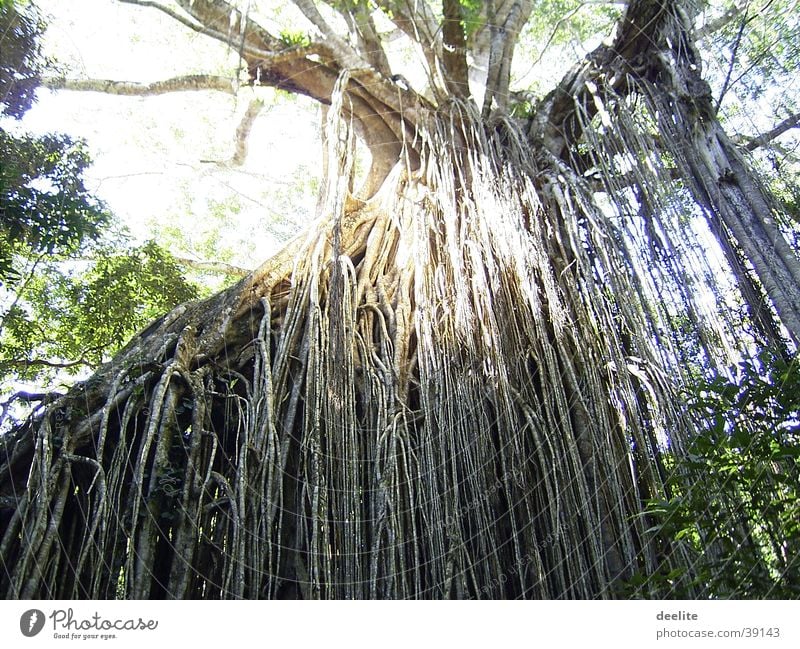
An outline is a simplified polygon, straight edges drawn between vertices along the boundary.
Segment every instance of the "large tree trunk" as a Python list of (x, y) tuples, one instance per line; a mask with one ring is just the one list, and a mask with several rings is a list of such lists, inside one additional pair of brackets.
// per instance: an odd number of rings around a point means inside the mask
[[(545, 189), (535, 187), (535, 163), (526, 150), (509, 144), (513, 130), (487, 138), (464, 106), (433, 121), (421, 179), (400, 165), (373, 202), (347, 213), (337, 183), (329, 187), (329, 221), (238, 285), (202, 304), (181, 307), (143, 333), (91, 379), (3, 442), (2, 592), (8, 597), (433, 597), (608, 597), (618, 579), (661, 562), (644, 535), (645, 521), (630, 515), (660, 490), (658, 474), (630, 466), (631, 445), (643, 456), (659, 453), (647, 426), (666, 426), (679, 435), (680, 416), (654, 405), (670, 401), (655, 376), (641, 400), (611, 310), (591, 280), (592, 267), (581, 244), (577, 211), (567, 209), (574, 188), (553, 176)], [(460, 128), (457, 148), (441, 136)], [(537, 190), (551, 196), (550, 205), (537, 199)]]
[[(524, 126), (457, 96), (436, 109), (353, 75), (296, 57), (275, 61), (265, 73), (331, 105), (331, 116), (354, 117), (373, 152), (373, 172), (359, 203), (349, 195), (349, 133), (328, 133), (328, 180), (321, 224), (234, 287), (202, 303), (183, 305), (148, 328), (90, 379), (0, 441), (0, 592), (4, 597), (349, 598), (614, 597), (632, 576), (683, 569), (687, 589), (694, 575), (677, 547), (648, 535), (644, 502), (666, 495), (661, 454), (668, 443), (678, 453), (693, 428), (678, 397), (684, 360), (672, 305), (653, 304), (662, 285), (682, 287), (678, 298), (697, 326), (691, 341), (709, 356), (728, 323), (703, 325), (700, 306), (685, 287), (702, 274), (655, 255), (646, 269), (625, 224), (658, 229), (663, 240), (680, 237), (656, 201), (674, 189), (668, 173), (633, 168), (627, 177), (612, 168), (615, 154), (647, 154), (654, 166), (664, 151), (685, 151), (683, 171), (708, 213), (720, 214), (739, 245), (759, 245), (769, 213), (747, 188), (748, 175), (714, 122), (694, 121), (720, 145), (660, 129), (668, 145), (650, 136), (629, 99), (636, 95), (689, 121), (666, 80), (647, 77), (645, 65), (686, 22), (670, 2), (632, 2), (614, 46), (600, 48), (544, 101)], [(218, 0), (180, 2), (210, 25), (229, 18)], [(706, 163), (705, 146), (725, 154), (735, 184)], [(767, 259), (755, 268), (767, 292), (777, 267)], [(769, 293), (793, 335), (792, 305)], [(450, 58), (458, 89), (466, 82), (463, 60)], [(618, 206), (614, 216), (595, 197), (599, 188)], [(637, 215), (625, 211), (631, 189), (637, 190)], [(491, 89), (497, 104), (505, 86), (500, 77)], [(267, 60), (247, 53), (254, 70)]]

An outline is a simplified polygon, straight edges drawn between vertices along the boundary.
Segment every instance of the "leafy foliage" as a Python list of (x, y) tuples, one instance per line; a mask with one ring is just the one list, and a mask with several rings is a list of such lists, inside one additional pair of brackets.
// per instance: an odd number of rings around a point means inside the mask
[(307, 33), (284, 30), (279, 33), (279, 38), (282, 43), (288, 47), (305, 47), (311, 44), (311, 40)]
[(85, 144), (62, 135), (17, 136), (0, 129), (0, 214), (0, 288), (0, 380), (8, 383), (21, 380), (43, 383), (54, 379), (63, 369), (72, 372), (99, 364), (141, 326), (172, 306), (196, 296), (196, 289), (185, 281), (173, 257), (153, 243), (132, 248), (121, 238), (110, 235), (112, 220), (104, 205), (85, 187), (84, 174), (91, 163)]
[(196, 297), (196, 289), (184, 280), (180, 268), (171, 255), (151, 241), (141, 246), (128, 249), (105, 249), (86, 262), (50, 261), (42, 265), (27, 283), (22, 298), (3, 316), (0, 337), (0, 379), (10, 377), (39, 382), (52, 378), (57, 370), (75, 371), (97, 365), (147, 323), (176, 304)]
[[(15, 135), (0, 126), (0, 267), (0, 287), (23, 279), (18, 264), (48, 255), (68, 255), (76, 253), (89, 240), (96, 239), (109, 218), (104, 206), (87, 191), (82, 175), (91, 162), (84, 144), (67, 136), (51, 134), (38, 137)], [(34, 92), (40, 81), (39, 73), (45, 64), (40, 52), (40, 41), (44, 28), (35, 5), (28, 3), (23, 10), (14, 2), (4, 2), (0, 7), (0, 105), (0, 113), (18, 119), (30, 108), (34, 100)]]
[[(122, 238), (109, 236), (112, 219), (105, 206), (85, 186), (84, 174), (91, 162), (85, 143), (57, 133), (36, 137), (0, 129), (0, 326), (0, 380), (9, 386), (21, 380), (43, 383), (53, 380), (60, 373), (98, 365), (140, 327), (179, 302), (194, 298), (197, 290), (184, 279), (173, 257), (153, 243), (131, 248)], [(3, 114), (18, 119), (31, 107), (43, 64), (39, 41), (44, 27), (34, 6), (3, 2), (0, 8), (0, 95)]]
[(619, 18), (620, 8), (613, 3), (588, 3), (577, 0), (544, 0), (539, 5), (526, 26), (526, 38), (546, 47), (586, 42), (597, 34), (607, 32), (609, 25)]
[(67, 255), (77, 252), (86, 241), (97, 238), (102, 228), (108, 224), (109, 217), (104, 207), (85, 187), (82, 175), (91, 162), (85, 145), (64, 135), (26, 136), (16, 137), (0, 129), (0, 213), (3, 217), (0, 226), (0, 284), (21, 279), (20, 271), (13, 266), (14, 255), (28, 258), (38, 255)]
[(4, 0), (0, 5), (0, 47), (2, 51), (0, 58), (0, 113), (18, 118), (30, 108), (35, 98), (35, 90), (40, 82), (40, 73), (45, 62), (41, 54), (40, 39), (44, 26), (38, 15), (36, 7), (31, 3), (21, 6), (8, 0)]
[(792, 0), (763, 0), (759, 2), (747, 3), (737, 11), (733, 3), (710, 3), (722, 6), (736, 16), (711, 36), (711, 41), (717, 44), (716, 48), (709, 48), (709, 54), (713, 57), (712, 66), (717, 65), (727, 78), (723, 86), (725, 91), (733, 90), (739, 95), (738, 100), (757, 100), (768, 93), (774, 94), (777, 86), (792, 91), (791, 84), (786, 83), (800, 64), (800, 46), (795, 36), (798, 26), (796, 3)]
[[(727, 130), (738, 135), (744, 141), (759, 136), (797, 113), (800, 108), (800, 98), (795, 80), (800, 66), (800, 42), (796, 37), (800, 24), (796, 0), (762, 0), (743, 4), (718, 1), (706, 3), (707, 23), (719, 28), (710, 30), (702, 42), (705, 68), (715, 93), (715, 103)], [(779, 185), (797, 175), (797, 131), (790, 128), (778, 137), (760, 144), (756, 156)]]
[(465, 34), (468, 38), (473, 36), (482, 23), (482, 12), (484, 3), (479, 0), (460, 0), (460, 4), (462, 8), (463, 24)]
[[(690, 409), (701, 419), (701, 430), (682, 455), (674, 454), (668, 461), (672, 469), (668, 484), (673, 496), (666, 500), (652, 500), (647, 511), (657, 521), (652, 532), (675, 543), (690, 556), (698, 575), (692, 583), (684, 581), (681, 573), (650, 577), (647, 587), (660, 589), (659, 596), (686, 597), (696, 583), (703, 583), (712, 595), (727, 598), (796, 598), (800, 593), (800, 418), (800, 363), (766, 351), (754, 360), (741, 363), (733, 379), (720, 376), (699, 384), (690, 397)], [(629, 586), (644, 585), (647, 580), (641, 575)]]

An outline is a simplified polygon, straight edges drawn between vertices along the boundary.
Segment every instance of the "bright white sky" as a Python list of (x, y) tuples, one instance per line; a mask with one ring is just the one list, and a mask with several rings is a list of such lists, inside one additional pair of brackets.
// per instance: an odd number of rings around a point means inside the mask
[[(207, 261), (224, 261), (252, 269), (274, 253), (284, 241), (314, 218), (315, 186), (321, 175), (318, 110), (309, 99), (288, 97), (269, 88), (242, 88), (237, 98), (220, 93), (191, 92), (143, 98), (111, 96), (93, 93), (39, 90), (39, 103), (25, 116), (24, 125), (35, 132), (58, 131), (87, 140), (95, 165), (88, 175), (88, 186), (102, 199), (139, 240), (155, 238), (179, 255)], [(47, 53), (63, 64), (65, 77), (150, 82), (184, 74), (205, 73), (235, 76), (236, 58), (225, 45), (191, 31), (156, 9), (122, 4), (112, 0), (36, 0), (50, 24), (45, 43)], [(251, 131), (249, 157), (243, 168), (225, 170), (207, 160), (227, 160), (233, 152), (235, 130), (255, 91), (269, 103)], [(305, 30), (307, 26), (279, 3), (269, 3), (292, 29)], [(413, 73), (402, 53), (390, 52), (404, 72)]]
[[(318, 111), (309, 99), (291, 98), (267, 88), (243, 88), (236, 98), (217, 92), (191, 92), (143, 98), (111, 96), (93, 93), (39, 90), (39, 103), (25, 116), (24, 125), (35, 132), (58, 131), (87, 140), (95, 164), (88, 175), (88, 186), (102, 199), (139, 240), (155, 238), (179, 255), (206, 261), (224, 261), (252, 269), (274, 253), (284, 241), (314, 218), (315, 186), (321, 175)], [(225, 45), (191, 31), (156, 9), (122, 4), (112, 0), (36, 0), (50, 24), (45, 43), (47, 53), (63, 64), (65, 77), (150, 82), (184, 74), (209, 73), (235, 77), (236, 58)], [(249, 159), (241, 169), (226, 169), (204, 161), (229, 159), (233, 152), (235, 130), (254, 91), (269, 103), (251, 131)], [(301, 31), (306, 28), (284, 8), (281, 21)], [(411, 74), (409, 67), (400, 62), (400, 68)]]
[[(266, 260), (285, 240), (314, 218), (315, 186), (321, 175), (321, 149), (318, 132), (318, 112), (310, 100), (285, 96), (266, 88), (244, 88), (236, 98), (220, 93), (189, 92), (147, 98), (121, 97), (91, 93), (39, 91), (39, 102), (26, 116), (24, 125), (37, 132), (58, 131), (86, 139), (95, 164), (89, 175), (89, 185), (140, 240), (154, 237), (180, 255), (208, 261), (220, 260), (251, 268)], [(122, 4), (113, 0), (36, 0), (50, 24), (45, 44), (47, 53), (64, 65), (65, 76), (150, 82), (184, 74), (207, 73), (235, 76), (236, 58), (225, 45), (195, 33), (155, 9)], [(249, 159), (241, 169), (223, 169), (207, 160), (228, 160), (233, 152), (235, 130), (254, 92), (269, 102), (251, 133)], [(305, 30), (286, 13), (283, 22)], [(541, 75), (546, 62), (534, 66)]]
[[(222, 93), (190, 92), (143, 98), (110, 96), (96, 93), (39, 91), (39, 103), (26, 115), (24, 126), (36, 132), (55, 131), (86, 139), (95, 163), (88, 176), (89, 185), (140, 240), (168, 236), (184, 238), (186, 248), (175, 253), (203, 260), (219, 260), (254, 268), (279, 248), (281, 242), (313, 218), (315, 197), (312, 184), (320, 175), (320, 147), (317, 126), (319, 116), (309, 100), (277, 98), (271, 88), (256, 89), (268, 103), (251, 132), (249, 157), (243, 168), (226, 170), (202, 160), (227, 160), (233, 153), (235, 130), (254, 91), (244, 87), (236, 98)], [(184, 74), (209, 73), (231, 76), (235, 60), (224, 45), (186, 29), (155, 9), (121, 4), (111, 0), (38, 0), (37, 4), (50, 19), (45, 51), (66, 66), (65, 76), (149, 82)]]

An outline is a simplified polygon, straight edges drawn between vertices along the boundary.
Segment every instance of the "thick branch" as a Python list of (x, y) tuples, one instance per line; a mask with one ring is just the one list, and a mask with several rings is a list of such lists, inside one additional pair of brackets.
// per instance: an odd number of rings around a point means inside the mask
[(784, 133), (800, 125), (800, 112), (797, 112), (783, 120), (772, 129), (760, 135), (749, 139), (744, 146), (744, 150), (752, 151), (767, 144)]
[[(344, 4), (335, 0), (323, 0), (327, 5), (337, 12), (344, 18), (355, 41), (357, 54), (372, 67), (387, 77), (391, 76), (391, 68), (383, 46), (381, 37), (372, 18), (370, 5), (363, 0)], [(310, 4), (304, 1), (303, 5)], [(328, 24), (323, 22), (326, 28)], [(296, 0), (295, 4), (299, 4)]]
[(362, 55), (374, 68), (386, 76), (392, 76), (391, 68), (370, 10), (369, 6), (365, 1), (358, 4), (353, 14)]
[(328, 44), (336, 57), (343, 67), (354, 69), (364, 68), (368, 65), (344, 40), (340, 38), (333, 28), (324, 19), (317, 9), (312, 0), (293, 0), (294, 4), (300, 9), (303, 14), (320, 32), (326, 39), (326, 44)]
[[(118, 0), (121, 2), (138, 6), (156, 8), (196, 32), (210, 37), (229, 45), (236, 45), (240, 55), (247, 55), (251, 57), (261, 57), (266, 60), (280, 61), (301, 56), (320, 53), (324, 48), (319, 44), (315, 44), (305, 47), (287, 47), (264, 30), (259, 27), (254, 30), (265, 38), (263, 43), (257, 44), (251, 38), (237, 44), (232, 41), (232, 36), (229, 30), (219, 31), (202, 22), (200, 13), (195, 18), (201, 22), (196, 22), (161, 4), (147, 0)], [(212, 24), (218, 24), (219, 20), (213, 20)]]
[(390, 2), (386, 0), (376, 0), (376, 4), (401, 32), (405, 34), (411, 41), (419, 46), (425, 59), (427, 66), (428, 80), (435, 95), (443, 86), (439, 77), (437, 61), (441, 59), (442, 47), (441, 31), (435, 16), (425, 0), (406, 0), (402, 2)]
[(661, 0), (631, 0), (621, 21), (613, 47), (614, 51), (623, 58), (630, 60), (637, 55), (650, 51), (653, 45), (653, 35), (658, 33), (663, 22), (669, 15), (670, 10), (675, 3)]
[(42, 366), (60, 369), (67, 369), (83, 365), (92, 368), (97, 364), (86, 360), (86, 356), (93, 351), (100, 351), (99, 347), (86, 352), (78, 359), (74, 361), (56, 361), (45, 359), (14, 359), (3, 364), (15, 369), (22, 369), (34, 366)]
[(203, 271), (217, 273), (239, 277), (245, 277), (253, 271), (233, 265), (221, 262), (214, 262), (202, 261), (178, 256), (174, 256), (175, 260), (181, 265), (186, 266), (199, 271)]
[[(15, 393), (6, 400), (0, 403), (0, 426), (4, 423), (11, 407), (15, 401), (19, 401), (29, 404), (36, 402), (40, 404), (34, 408), (39, 408), (55, 401), (64, 395), (58, 392), (49, 392), (35, 393), (22, 390)], [(0, 506), (2, 506), (2, 500), (0, 500)]]
[(624, 92), (625, 76), (615, 74), (609, 75), (616, 80), (614, 88), (609, 88), (604, 73), (610, 69), (638, 67), (647, 62), (647, 57), (651, 53), (657, 37), (673, 3), (662, 0), (632, 0), (620, 22), (616, 37), (612, 45), (602, 44), (564, 75), (557, 87), (542, 99), (530, 120), (529, 131), (531, 136), (540, 139), (545, 149), (555, 156), (564, 159), (569, 156), (568, 149), (571, 143), (578, 141), (582, 132), (580, 123), (576, 118), (576, 107), (580, 105), (585, 120), (590, 120), (597, 110), (594, 89), (601, 88)]
[(519, 33), (531, 14), (533, 6), (532, 0), (516, 0), (512, 2), (501, 3), (495, 0), (501, 6), (495, 7), (500, 14), (494, 18), (498, 21), (490, 24), (490, 45), (486, 86), (486, 93), (484, 97), (483, 110), (484, 116), (488, 116), (494, 105), (503, 110), (507, 108), (509, 101), (509, 88), (512, 59)]
[(737, 18), (746, 8), (734, 5), (730, 7), (722, 14), (716, 18), (708, 21), (695, 31), (695, 38), (698, 40), (708, 37), (726, 26)]
[(444, 41), (443, 54), (442, 59), (447, 87), (452, 94), (458, 97), (465, 97), (469, 95), (468, 71), (466, 56), (466, 41), (463, 26), (463, 12), (459, 0), (443, 0), (443, 11), (444, 17), (442, 30)]
[(311, 0), (297, 0), (297, 4), (327, 37), (326, 41), (299, 48), (288, 48), (226, 0), (177, 0), (178, 4), (196, 21), (212, 32), (212, 36), (233, 46), (247, 65), (248, 73), (253, 81), (310, 97), (324, 104), (330, 103), (335, 83), (343, 69), (351, 70), (351, 82), (346, 91), (350, 99), (345, 105), (345, 111), (359, 121), (373, 159), (374, 187), (385, 176), (397, 160), (404, 142), (413, 140), (419, 120), (419, 111), (428, 104), (414, 92), (396, 85), (362, 59), (327, 26)]
[(377, 0), (376, 4), (391, 20), (403, 32), (413, 41), (419, 44), (423, 49), (431, 53), (438, 52), (441, 39), (439, 25), (432, 10), (426, 0), (405, 0), (401, 2), (392, 2), (385, 0)]
[[(253, 124), (260, 113), (264, 105), (262, 100), (256, 98), (251, 100), (245, 113), (236, 131), (236, 141), (234, 154), (231, 160), (232, 166), (241, 166), (245, 162), (248, 151), (248, 140)], [(236, 269), (241, 271), (240, 276), (244, 276), (248, 272), (243, 269)]]
[(99, 92), (109, 94), (129, 96), (151, 96), (175, 92), (194, 91), (216, 91), (236, 95), (236, 83), (234, 79), (212, 75), (199, 74), (182, 76), (151, 83), (144, 83), (97, 79), (70, 79), (62, 77), (47, 77), (42, 80), (42, 86), (52, 90), (65, 90)]
[(63, 393), (55, 392), (48, 392), (34, 393), (26, 391), (18, 391), (0, 405), (6, 406), (16, 400), (30, 403), (31, 402), (37, 401), (52, 402), (64, 395)]
[[(211, 37), (228, 45), (233, 45), (230, 29), (224, 28), (221, 31), (201, 22), (196, 22), (184, 16), (170, 8), (159, 3), (148, 0), (119, 0), (120, 2), (133, 5), (154, 8), (164, 13), (188, 28), (198, 33)], [(269, 55), (271, 52), (251, 45), (247, 42), (239, 41), (238, 48), (253, 54)], [(266, 31), (262, 33), (269, 38), (265, 41), (271, 44), (270, 49), (276, 49), (280, 42), (270, 36)], [(194, 4), (194, 0), (191, 0), (190, 4)]]
[(216, 37), (217, 36), (205, 27), (194, 22), (170, 8), (159, 3), (149, 0), (119, 0), (119, 2), (138, 6), (154, 8), (164, 13), (185, 26), (199, 33)]
[(223, 41), (240, 51), (244, 51), (248, 48), (259, 48), (274, 53), (284, 48), (280, 40), (273, 36), (259, 25), (251, 20), (238, 9), (224, 0), (177, 0), (177, 4), (203, 26), (214, 31), (218, 39)]

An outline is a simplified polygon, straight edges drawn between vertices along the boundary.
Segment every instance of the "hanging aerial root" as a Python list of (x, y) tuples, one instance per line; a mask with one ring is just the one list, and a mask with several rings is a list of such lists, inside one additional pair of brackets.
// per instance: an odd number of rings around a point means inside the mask
[(667, 441), (679, 445), (690, 427), (676, 401), (667, 359), (654, 345), (663, 314), (653, 313), (641, 284), (647, 278), (605, 216), (573, 177), (535, 161), (510, 123), (488, 133), (465, 105), (455, 104), (424, 137), (422, 172), (398, 167), (373, 201), (352, 213), (340, 194), (350, 190), (332, 180), (327, 220), (237, 286), (201, 304), (185, 305), (154, 324), (92, 378), (6, 438), (0, 451), (0, 502), (14, 501), (0, 513), (0, 591), (5, 597), (352, 598), (589, 598), (617, 596), (634, 573), (674, 569), (681, 556), (651, 542), (642, 503), (663, 494), (663, 472), (657, 461)]

